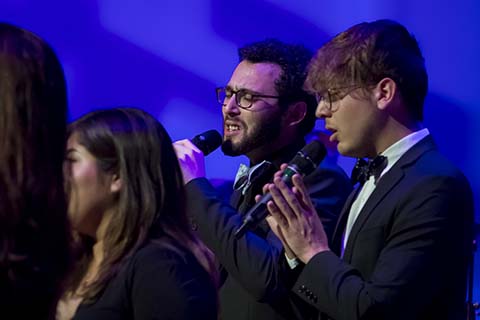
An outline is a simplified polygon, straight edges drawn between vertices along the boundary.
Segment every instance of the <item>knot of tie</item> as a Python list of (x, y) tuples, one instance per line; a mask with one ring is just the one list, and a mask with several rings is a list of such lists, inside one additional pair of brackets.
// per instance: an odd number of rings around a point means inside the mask
[(269, 173), (272, 169), (273, 164), (270, 162), (265, 160), (259, 164), (251, 168), (243, 164), (241, 164), (236, 176), (233, 188), (236, 190), (241, 190), (243, 195), (244, 195), (246, 191), (254, 181), (261, 178), (265, 175)]
[(362, 185), (368, 180), (370, 176), (374, 176), (376, 182), (383, 170), (387, 165), (388, 161), (386, 157), (380, 155), (372, 159), (367, 161), (362, 158), (358, 158), (356, 163), (352, 171), (351, 179), (353, 184), (359, 183)]

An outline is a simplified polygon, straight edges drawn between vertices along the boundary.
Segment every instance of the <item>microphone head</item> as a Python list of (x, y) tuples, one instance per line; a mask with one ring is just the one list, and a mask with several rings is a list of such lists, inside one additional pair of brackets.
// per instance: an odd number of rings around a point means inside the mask
[(289, 165), (295, 166), (298, 171), (303, 175), (307, 175), (313, 171), (324, 158), (328, 152), (325, 147), (319, 140), (314, 140), (301, 149), (292, 160)]
[(216, 149), (222, 144), (222, 137), (218, 131), (214, 130), (209, 130), (207, 131), (202, 133), (195, 136), (191, 141), (196, 147), (202, 151), (205, 156), (209, 154)]

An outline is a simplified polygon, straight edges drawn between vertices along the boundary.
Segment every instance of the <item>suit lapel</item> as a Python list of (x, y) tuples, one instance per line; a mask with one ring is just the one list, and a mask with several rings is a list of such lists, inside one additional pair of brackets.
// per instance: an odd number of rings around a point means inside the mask
[(356, 241), (356, 237), (371, 214), (377, 206), (388, 194), (398, 183), (403, 177), (403, 170), (401, 170), (397, 167), (395, 171), (393, 168), (380, 179), (374, 191), (370, 196), (359, 214), (353, 226), (348, 239), (345, 249), (344, 254), (344, 258), (346, 261), (350, 261), (352, 244)]
[[(423, 139), (406, 152), (385, 175), (381, 177), (374, 191), (370, 196), (358, 216), (351, 230), (344, 252), (344, 258), (346, 261), (350, 261), (352, 252), (352, 246), (356, 239), (360, 231), (372, 213), (378, 205), (388, 194), (405, 176), (405, 168), (416, 162), (419, 157), (426, 152), (435, 148), (434, 142), (430, 135)], [(348, 211), (346, 215), (348, 217)], [(349, 208), (350, 210), (351, 202)]]
[(234, 208), (238, 208), (238, 206), (242, 199), (242, 194), (240, 190), (234, 190), (230, 198), (230, 205)]

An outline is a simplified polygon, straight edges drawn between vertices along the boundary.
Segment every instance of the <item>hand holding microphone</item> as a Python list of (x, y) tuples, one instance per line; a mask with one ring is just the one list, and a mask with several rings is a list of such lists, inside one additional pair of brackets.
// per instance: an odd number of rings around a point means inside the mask
[[(310, 174), (324, 158), (326, 154), (326, 150), (324, 146), (320, 141), (314, 140), (297, 153), (297, 155), (290, 162), (287, 167), (283, 172), (282, 179), (289, 187), (292, 185), (292, 176), (297, 173), (303, 176)], [(268, 192), (248, 211), (244, 217), (243, 224), (236, 230), (235, 235), (238, 239), (244, 234), (248, 228), (253, 228), (268, 215), (267, 207), (267, 203), (273, 198)]]
[(202, 153), (206, 156), (218, 148), (222, 143), (222, 137), (218, 131), (214, 130), (209, 130), (195, 136), (191, 141)]
[(222, 136), (215, 130), (210, 130), (196, 136), (190, 140), (186, 139), (177, 141), (173, 143), (173, 146), (177, 155), (185, 184), (194, 179), (205, 176), (205, 168), (204, 157), (219, 147), (222, 142)]

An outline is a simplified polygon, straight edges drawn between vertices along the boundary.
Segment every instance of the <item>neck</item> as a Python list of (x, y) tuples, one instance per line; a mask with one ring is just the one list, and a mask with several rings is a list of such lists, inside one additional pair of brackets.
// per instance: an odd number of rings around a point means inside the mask
[[(250, 166), (255, 165), (265, 160), (273, 162), (278, 158), (283, 156), (285, 150), (286, 150), (293, 146), (300, 148), (304, 145), (304, 139), (293, 135), (288, 138), (284, 137), (278, 138), (269, 145), (265, 145), (247, 154), (246, 155), (250, 162)], [(289, 159), (281, 159), (285, 161), (291, 160)], [(299, 150), (294, 150), (295, 152)]]
[(96, 267), (100, 264), (103, 259), (104, 255), (104, 240), (108, 230), (108, 226), (110, 225), (111, 218), (113, 215), (113, 210), (107, 210), (103, 215), (99, 225), (96, 232), (96, 238), (95, 236), (96, 241), (92, 249), (93, 257), (91, 267)]
[(99, 268), (104, 256), (103, 240), (98, 240), (94, 245), (92, 249), (92, 257), (88, 264), (84, 273), (81, 281), (75, 291), (72, 292), (72, 295), (75, 296), (81, 300), (83, 299), (82, 296), (86, 291), (89, 285), (94, 282), (98, 275)]
[(102, 242), (106, 235), (108, 227), (110, 224), (111, 218), (115, 209), (113, 208), (109, 209), (107, 209), (102, 216), (101, 220), (98, 227), (96, 231), (95, 238), (97, 243)]
[(369, 156), (373, 157), (380, 154), (397, 142), (407, 136), (423, 128), (422, 124), (418, 122), (413, 122), (404, 124), (399, 122), (392, 118), (387, 122), (387, 123), (383, 130), (379, 133), (379, 139), (375, 146), (374, 154)]

